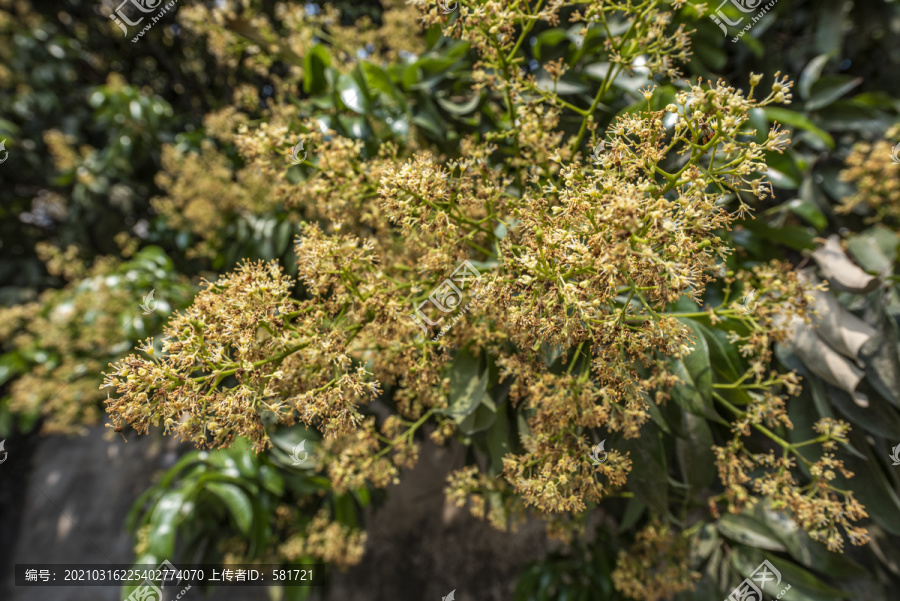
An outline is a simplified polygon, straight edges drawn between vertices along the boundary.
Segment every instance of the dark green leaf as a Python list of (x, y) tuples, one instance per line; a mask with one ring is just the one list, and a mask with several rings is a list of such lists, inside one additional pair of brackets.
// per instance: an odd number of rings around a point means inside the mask
[(488, 395), (487, 390), (488, 377), (487, 373), (481, 374), (480, 359), (471, 354), (466, 348), (459, 352), (454, 360), (450, 370), (450, 382), (449, 407), (443, 412), (451, 416), (457, 423), (461, 423), (477, 409), (485, 400)]
[(349, 109), (359, 114), (363, 114), (367, 112), (369, 108), (368, 101), (368, 92), (360, 82), (355, 78), (350, 75), (342, 74), (337, 79), (336, 91), (343, 105)]
[(798, 91), (800, 96), (803, 100), (807, 100), (810, 96), (812, 85), (818, 81), (826, 64), (829, 60), (830, 56), (827, 54), (821, 54), (810, 61), (802, 72), (798, 82)]
[(510, 426), (507, 408), (507, 401), (502, 401), (497, 407), (496, 418), (488, 433), (488, 445), (490, 453), (491, 462), (489, 472), (492, 476), (498, 474), (503, 470), (502, 457), (511, 451), (509, 440)]
[(862, 83), (863, 78), (859, 77), (855, 78), (848, 76), (825, 76), (813, 86), (812, 93), (805, 105), (806, 110), (813, 111), (822, 108), (831, 104), (850, 91)]
[(568, 33), (563, 29), (557, 28), (544, 31), (536, 36), (536, 40), (532, 48), (532, 52), (536, 60), (541, 62), (545, 62), (546, 58), (543, 53), (548, 49), (558, 45), (568, 39)]
[(826, 228), (828, 223), (827, 218), (817, 206), (811, 202), (803, 199), (797, 198), (786, 203), (787, 208), (804, 219), (818, 230), (822, 230)]
[(651, 508), (658, 516), (668, 516), (668, 476), (667, 465), (664, 448), (657, 428), (651, 423), (644, 425), (640, 439), (621, 440), (616, 443), (615, 449), (621, 453), (629, 452), (632, 463), (632, 470), (628, 478), (628, 486), (634, 492), (635, 497)]
[(149, 528), (149, 545), (146, 551), (158, 557), (171, 557), (174, 553), (175, 539), (180, 518), (180, 511), (186, 499), (186, 492), (180, 488), (163, 494), (157, 502), (151, 514), (148, 522)]
[(687, 439), (676, 438), (676, 452), (683, 478), (691, 488), (689, 493), (696, 495), (712, 484), (716, 474), (715, 465), (715, 458), (712, 450), (713, 442), (712, 433), (706, 420), (690, 413), (684, 412), (682, 430), (687, 434)]
[(766, 115), (770, 122), (776, 122), (787, 125), (794, 128), (799, 128), (808, 131), (819, 138), (830, 148), (834, 148), (834, 139), (825, 131), (816, 126), (810, 119), (799, 113), (782, 108), (770, 107), (766, 107), (765, 110)]
[(304, 91), (308, 94), (322, 94), (328, 87), (328, 82), (325, 73), (326, 68), (331, 65), (331, 57), (327, 49), (322, 44), (317, 44), (308, 50), (304, 58), (304, 72), (303, 85)]
[(238, 528), (245, 536), (249, 536), (252, 522), (253, 510), (251, 506), (251, 499), (242, 488), (234, 484), (230, 484), (218, 482), (212, 482), (207, 484), (205, 488), (214, 494), (226, 505)]
[(778, 539), (776, 535), (766, 526), (750, 516), (745, 514), (729, 514), (722, 516), (717, 525), (719, 531), (722, 535), (743, 544), (754, 548), (778, 551), (784, 551), (785, 547)]

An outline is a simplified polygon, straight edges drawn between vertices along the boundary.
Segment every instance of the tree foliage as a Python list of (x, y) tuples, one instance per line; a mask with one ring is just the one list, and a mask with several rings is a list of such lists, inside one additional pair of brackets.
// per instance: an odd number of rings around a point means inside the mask
[[(896, 89), (877, 70), (849, 68), (884, 45), (844, 34), (842, 22), (864, 29), (897, 8), (873, 1), (849, 15), (784, 0), (736, 44), (724, 37), (700, 4), (679, 1), (383, 2), (377, 5), (194, 3), (132, 45), (111, 22), (94, 33), (21, 5), (6, 8), (4, 29), (18, 97), (8, 106), (37, 122), (3, 122), (40, 187), (14, 186), (23, 272), (6, 297), (0, 380), (8, 385), (3, 415), (39, 419), (48, 433), (95, 422), (102, 402), (116, 431), (161, 429), (208, 449), (189, 454), (137, 502), (132, 520), (144, 564), (180, 553), (189, 558), (354, 564), (361, 558), (366, 535), (358, 511), (417, 462), (420, 444), (461, 440), (477, 459), (448, 477), (446, 497), (502, 530), (515, 530), (530, 514), (568, 546), (525, 570), (517, 599), (722, 599), (765, 558), (780, 571), (793, 599), (886, 598), (899, 576), (891, 558), (900, 533), (900, 490), (888, 454), (900, 437), (900, 345), (896, 226), (900, 211)], [(56, 78), (80, 82), (68, 91), (74, 115), (60, 124), (40, 99)], [(81, 222), (115, 233), (120, 252), (85, 235)], [(166, 306), (142, 319), (137, 302), (151, 287)], [(142, 45), (166, 68), (152, 77), (133, 47)], [(313, 458), (299, 469), (289, 456), (302, 440)], [(80, 45), (123, 52), (86, 62)], [(23, 67), (36, 63), (55, 65), (46, 75)], [(110, 362), (99, 393), (99, 362)], [(785, 36), (801, 43), (788, 53)]]

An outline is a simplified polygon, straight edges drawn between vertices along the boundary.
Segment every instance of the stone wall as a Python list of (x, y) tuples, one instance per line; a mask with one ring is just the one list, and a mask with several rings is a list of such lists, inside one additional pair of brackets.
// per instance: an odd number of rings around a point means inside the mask
[[(128, 442), (99, 426), (83, 437), (25, 437), (7, 442), (8, 460), (0, 466), (0, 538), (0, 597), (5, 601), (121, 601), (118, 587), (60, 587), (32, 588), (14, 587), (11, 576), (13, 563), (129, 563), (133, 561), (131, 534), (124, 527), (125, 518), (134, 501), (156, 474), (174, 464), (179, 454), (189, 449), (170, 438), (131, 435)], [(387, 500), (379, 507), (367, 509), (366, 522), (369, 535), (366, 555), (362, 563), (343, 573), (337, 572), (323, 601), (367, 601), (387, 599), (402, 601), (439, 600), (455, 588), (458, 601), (508, 601), (524, 563), (543, 555), (546, 545), (540, 523), (529, 523), (516, 534), (501, 533), (444, 501), (443, 488), (447, 472), (464, 464), (465, 449), (458, 444), (443, 448), (423, 443), (419, 464), (388, 490)], [(211, 597), (219, 601), (270, 601), (266, 589), (219, 587)], [(188, 592), (187, 600), (204, 598), (199, 590)]]

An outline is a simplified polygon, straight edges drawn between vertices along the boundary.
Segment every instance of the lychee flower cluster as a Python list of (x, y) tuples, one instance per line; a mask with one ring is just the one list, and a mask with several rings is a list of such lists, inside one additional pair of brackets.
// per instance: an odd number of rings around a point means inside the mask
[(844, 213), (861, 210), (862, 207), (868, 207), (867, 221), (877, 223), (886, 218), (895, 219), (900, 218), (900, 125), (896, 125), (886, 132), (885, 138), (871, 143), (861, 142), (855, 145), (850, 155), (846, 160), (846, 168), (840, 173), (840, 180), (856, 185), (857, 192), (841, 200), (841, 204), (837, 210)]
[[(137, 354), (115, 364), (105, 383), (117, 393), (107, 403), (114, 425), (144, 431), (156, 424), (202, 446), (227, 446), (239, 435), (264, 451), (270, 428), (302, 422), (324, 434), (321, 468), (338, 491), (391, 484), (418, 459), (417, 431), (441, 443), (456, 433), (468, 443), (482, 432), (477, 417), (515, 411), (517, 441), (492, 461), (490, 477), (470, 466), (452, 473), (447, 496), (501, 527), (516, 522), (527, 507), (538, 512), (555, 536), (581, 531), (585, 513), (609, 496), (625, 495), (634, 459), (612, 448), (601, 466), (590, 460), (591, 448), (610, 433), (636, 439), (685, 374), (676, 367), (701, 344), (688, 319), (728, 322), (731, 341), (750, 368), (710, 387), (712, 400), (728, 419), (734, 439), (714, 451), (724, 492), (711, 500), (709, 513), (741, 510), (763, 495), (795, 513), (805, 529), (834, 548), (845, 533), (855, 543), (865, 542), (865, 532), (848, 524), (864, 516), (863, 508), (828, 484), (844, 466), (830, 454), (807, 464), (813, 482), (801, 485), (795, 459), (807, 460), (776, 432), (791, 427), (785, 400), (799, 390), (798, 376), (773, 368), (772, 345), (788, 336), (784, 326), (796, 317), (809, 319), (811, 292), (786, 264), (773, 263), (735, 274), (725, 268), (732, 252), (728, 231), (772, 190), (765, 178), (765, 154), (782, 152), (790, 139), (777, 125), (763, 133), (750, 127), (749, 112), (791, 100), (792, 83), (777, 73), (765, 97), (754, 97), (764, 77), (752, 75), (748, 91), (702, 80), (683, 85), (667, 108), (653, 111), (654, 88), (641, 90), (647, 107), (624, 113), (599, 132), (594, 115), (618, 74), (635, 70), (637, 61), (657, 75), (671, 77), (690, 49), (684, 30), (669, 26), (681, 2), (466, 2), (448, 17), (436, 3), (413, 0), (426, 24), (442, 23), (447, 34), (468, 40), (479, 54), (471, 85), (502, 124), (490, 132), (462, 135), (454, 158), (422, 146), (385, 144), (377, 153), (287, 109), (273, 109), (259, 125), (223, 114), (219, 139), (231, 141), (246, 164), (241, 171), (269, 182), (269, 193), (302, 225), (295, 246), (297, 282), (274, 263), (250, 263), (206, 286), (189, 310), (172, 318), (160, 348), (148, 341)], [(522, 45), (537, 22), (555, 26), (565, 14), (585, 28), (604, 28), (610, 70), (593, 99), (572, 100), (555, 89), (569, 66), (551, 62), (540, 79), (523, 67)], [(639, 536), (633, 557), (620, 560), (615, 586), (627, 594), (652, 599), (692, 587), (681, 534), (654, 524)], [(450, 279), (464, 262), (477, 271), (479, 305), (446, 328), (471, 291)], [(308, 132), (308, 162), (287, 176), (297, 123)], [(785, 448), (784, 457), (746, 451), (743, 438), (755, 433)], [(844, 423), (821, 422), (818, 444), (842, 440)], [(749, 488), (749, 472), (761, 468), (765, 475)], [(752, 287), (754, 308), (738, 302)], [(724, 288), (724, 299), (708, 292), (713, 283)], [(674, 303), (698, 307), (696, 311), (675, 311)], [(176, 177), (168, 192), (179, 197)]]

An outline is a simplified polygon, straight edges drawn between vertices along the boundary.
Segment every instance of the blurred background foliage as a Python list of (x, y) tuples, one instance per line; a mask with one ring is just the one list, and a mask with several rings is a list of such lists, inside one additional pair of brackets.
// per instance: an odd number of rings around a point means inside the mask
[[(246, 2), (226, 19), (206, 18), (231, 2), (198, 2), (159, 23), (134, 44), (108, 19), (113, 2), (66, 0), (53, 3), (0, 0), (0, 133), (10, 157), (0, 168), (0, 306), (0, 438), (17, 432), (74, 433), (103, 419), (100, 371), (146, 337), (157, 334), (170, 313), (188, 305), (201, 278), (228, 271), (243, 258), (293, 260), (291, 245), (301, 219), (240, 158), (218, 124), (237, 119), (252, 125), (267, 110), (286, 103), (344, 137), (358, 140), (367, 157), (390, 145), (432, 148), (456, 157), (461, 136), (510, 126), (481, 92), (472, 92), (473, 54), (467, 43), (421, 29), (415, 12), (398, 1), (307, 3), (304, 22), (294, 22), (273, 2)], [(789, 599), (889, 599), (900, 582), (900, 479), (883, 451), (900, 442), (900, 317), (897, 224), (900, 180), (888, 154), (900, 138), (896, 125), (900, 111), (900, 2), (780, 0), (771, 13), (735, 44), (706, 17), (687, 7), (679, 15), (693, 33), (694, 56), (685, 67), (686, 77), (721, 78), (745, 88), (751, 72), (784, 72), (798, 81), (792, 106), (759, 110), (751, 119), (761, 133), (776, 121), (795, 131), (789, 151), (767, 157), (776, 198), (753, 203), (756, 214), (729, 233), (737, 250), (727, 267), (738, 271), (778, 257), (833, 285), (820, 301), (837, 307), (842, 319), (810, 329), (808, 346), (775, 349), (779, 361), (805, 378), (801, 400), (790, 404), (794, 441), (813, 438), (811, 426), (820, 417), (839, 417), (853, 424), (847, 465), (867, 484), (854, 488), (872, 518), (872, 544), (831, 554), (766, 506), (702, 526), (694, 553), (703, 576), (696, 590), (678, 599), (717, 599), (767, 557), (793, 586)], [(150, 563), (179, 554), (195, 560), (340, 561), (347, 552), (311, 554), (301, 541), (321, 513), (339, 527), (333, 538), (350, 546), (372, 490), (336, 495), (326, 477), (292, 466), (289, 453), (306, 431), (290, 428), (274, 435), (275, 449), (260, 457), (243, 448), (187, 454), (137, 501), (131, 520), (139, 562)], [(668, 513), (667, 491), (674, 486), (686, 513), (695, 511), (716, 486), (710, 445), (721, 426), (704, 420), (715, 382), (730, 382), (747, 364), (716, 330), (696, 320), (699, 346), (686, 363), (694, 385), (653, 418), (661, 442), (656, 449), (637, 448), (632, 480), (648, 484), (631, 499), (610, 499), (602, 509), (616, 521), (535, 564), (522, 574), (516, 600), (621, 599), (611, 583), (615, 552), (629, 548), (649, 513)], [(589, 105), (606, 70), (601, 29), (582, 39), (564, 23), (555, 28), (534, 29), (527, 45), (527, 68), (541, 78), (548, 61), (562, 59), (571, 67), (556, 91), (566, 100)], [(619, 76), (599, 107), (601, 128), (620, 114), (646, 106), (638, 89), (649, 82), (637, 72)], [(469, 432), (476, 452), (497, 461), (494, 444), (505, 418)], [(666, 107), (677, 89), (670, 82), (659, 82), (651, 107)], [(157, 310), (147, 315), (139, 303), (153, 289)], [(294, 167), (295, 183), (309, 176), (312, 165)], [(514, 424), (501, 433), (514, 443)], [(302, 599), (306, 588), (286, 592)], [(851, 343), (863, 331), (865, 345)]]

